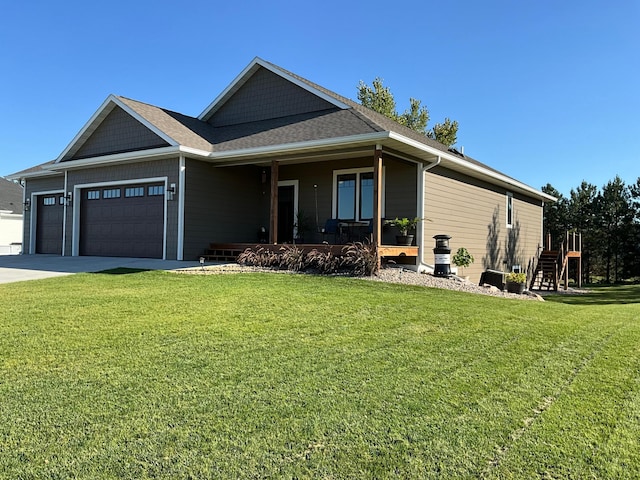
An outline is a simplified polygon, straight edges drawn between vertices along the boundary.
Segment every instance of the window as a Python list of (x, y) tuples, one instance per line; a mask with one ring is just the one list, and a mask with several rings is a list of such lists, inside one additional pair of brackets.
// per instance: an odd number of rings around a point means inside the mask
[(355, 219), (356, 182), (357, 178), (357, 174), (346, 174), (344, 175), (339, 175), (337, 179), (337, 218), (344, 219)]
[(43, 200), (43, 205), (46, 206), (51, 206), (56, 204), (56, 198), (54, 197), (45, 197)]
[(144, 187), (130, 187), (125, 189), (125, 197), (143, 197), (144, 195)]
[(93, 200), (100, 199), (100, 191), (98, 190), (91, 190), (87, 191), (87, 199), (89, 200)]
[(107, 199), (114, 198), (120, 198), (121, 194), (121, 190), (119, 188), (116, 188), (112, 189), (108, 189), (103, 191), (103, 198)]
[(369, 173), (364, 173), (360, 174), (360, 184), (359, 219), (373, 219), (374, 193), (374, 176), (373, 171)]
[(507, 192), (506, 197), (506, 224), (507, 228), (512, 228), (513, 224), (513, 195), (511, 192)]
[(362, 168), (360, 169), (334, 171), (334, 218), (338, 218), (342, 220), (352, 220), (357, 221), (373, 219), (374, 201), (374, 174), (372, 168)]
[(155, 196), (164, 195), (164, 186), (160, 185), (156, 185), (158, 186), (149, 186), (148, 189), (148, 196)]

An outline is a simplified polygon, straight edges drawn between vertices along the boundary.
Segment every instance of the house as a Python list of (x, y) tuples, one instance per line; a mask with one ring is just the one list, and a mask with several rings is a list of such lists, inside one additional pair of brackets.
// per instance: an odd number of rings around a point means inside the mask
[[(410, 263), (416, 268), (429, 269), (433, 264), (433, 235), (451, 234), (451, 248), (466, 247), (477, 260), (465, 273), (478, 279), (483, 268), (528, 268), (542, 241), (542, 206), (554, 198), (341, 96), (257, 57), (195, 118), (120, 96), (110, 95), (56, 159), (10, 176), (25, 183), (27, 202), (32, 206), (25, 214), (24, 252), (75, 255), (150, 257), (181, 260), (198, 258), (209, 246), (291, 242), (302, 233), (297, 231), (296, 213), (303, 212), (311, 229), (305, 232), (305, 243), (335, 242), (322, 231), (328, 219), (340, 219), (340, 242), (346, 234), (370, 232), (381, 255)], [(421, 217), (414, 246), (394, 246), (394, 230), (384, 225), (384, 220), (399, 217)]]
[(21, 185), (0, 177), (0, 255), (15, 254), (19, 254), (21, 250), (23, 227), (23, 189)]

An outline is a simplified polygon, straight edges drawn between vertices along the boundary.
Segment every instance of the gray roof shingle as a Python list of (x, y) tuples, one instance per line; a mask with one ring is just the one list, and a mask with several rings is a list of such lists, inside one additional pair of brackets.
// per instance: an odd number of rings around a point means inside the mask
[(23, 214), (23, 190), (22, 186), (18, 184), (1, 177), (0, 178), (0, 210), (9, 211), (16, 214)]

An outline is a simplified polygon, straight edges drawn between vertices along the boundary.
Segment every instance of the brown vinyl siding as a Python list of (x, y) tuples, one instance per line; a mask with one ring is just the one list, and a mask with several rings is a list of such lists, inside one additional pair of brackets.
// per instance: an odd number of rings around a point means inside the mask
[[(150, 178), (167, 177), (167, 184), (175, 183), (178, 189), (179, 183), (179, 162), (178, 158), (171, 159), (139, 162), (99, 167), (93, 167), (85, 169), (68, 171), (68, 180), (67, 191), (73, 191), (76, 185), (111, 182), (117, 182)], [(167, 202), (167, 226), (166, 259), (176, 259), (178, 236), (177, 228), (178, 220), (178, 192), (173, 199)], [(65, 249), (65, 255), (72, 255), (72, 242), (73, 208), (67, 208), (67, 231)]]
[(275, 74), (261, 67), (213, 116), (208, 122), (216, 127), (283, 117), (334, 108), (334, 105)]
[(514, 193), (513, 198), (513, 228), (507, 228), (506, 221), (507, 190), (495, 186), (461, 174), (439, 167), (426, 173), (425, 181), (425, 216), (427, 220), (424, 224), (425, 248), (423, 261), (428, 264), (433, 264), (433, 236), (437, 234), (446, 234), (451, 236), (450, 244), (452, 256), (461, 247), (465, 247), (476, 258), (471, 267), (464, 269), (463, 275), (469, 275), (471, 280), (475, 282), (479, 281), (481, 272), (488, 268), (511, 272), (512, 265), (519, 264), (524, 269), (530, 268), (530, 263), (535, 256), (541, 240), (542, 207), (539, 201)]
[(78, 159), (96, 156), (126, 152), (159, 147), (168, 146), (168, 143), (120, 108), (116, 106), (74, 155), (71, 159)]
[(185, 223), (184, 260), (190, 260), (198, 258), (211, 242), (257, 242), (259, 227), (268, 225), (269, 192), (268, 183), (262, 186), (261, 179), (262, 168), (253, 166), (231, 167), (216, 167), (209, 163), (187, 159), (185, 173)]

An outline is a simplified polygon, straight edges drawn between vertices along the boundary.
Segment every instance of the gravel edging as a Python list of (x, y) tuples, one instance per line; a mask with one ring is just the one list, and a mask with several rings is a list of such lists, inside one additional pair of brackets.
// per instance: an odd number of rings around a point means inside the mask
[[(522, 295), (509, 293), (490, 286), (480, 286), (456, 276), (446, 278), (436, 277), (430, 274), (419, 273), (402, 267), (384, 267), (373, 277), (348, 277), (373, 281), (410, 285), (445, 289), (512, 299), (545, 301), (540, 294), (527, 291)], [(222, 264), (176, 270), (177, 273), (201, 275), (229, 274), (255, 272), (265, 272), (277, 274), (309, 274), (282, 270), (275, 270), (243, 266), (235, 264)], [(573, 293), (585, 293), (582, 291), (576, 291)]]

